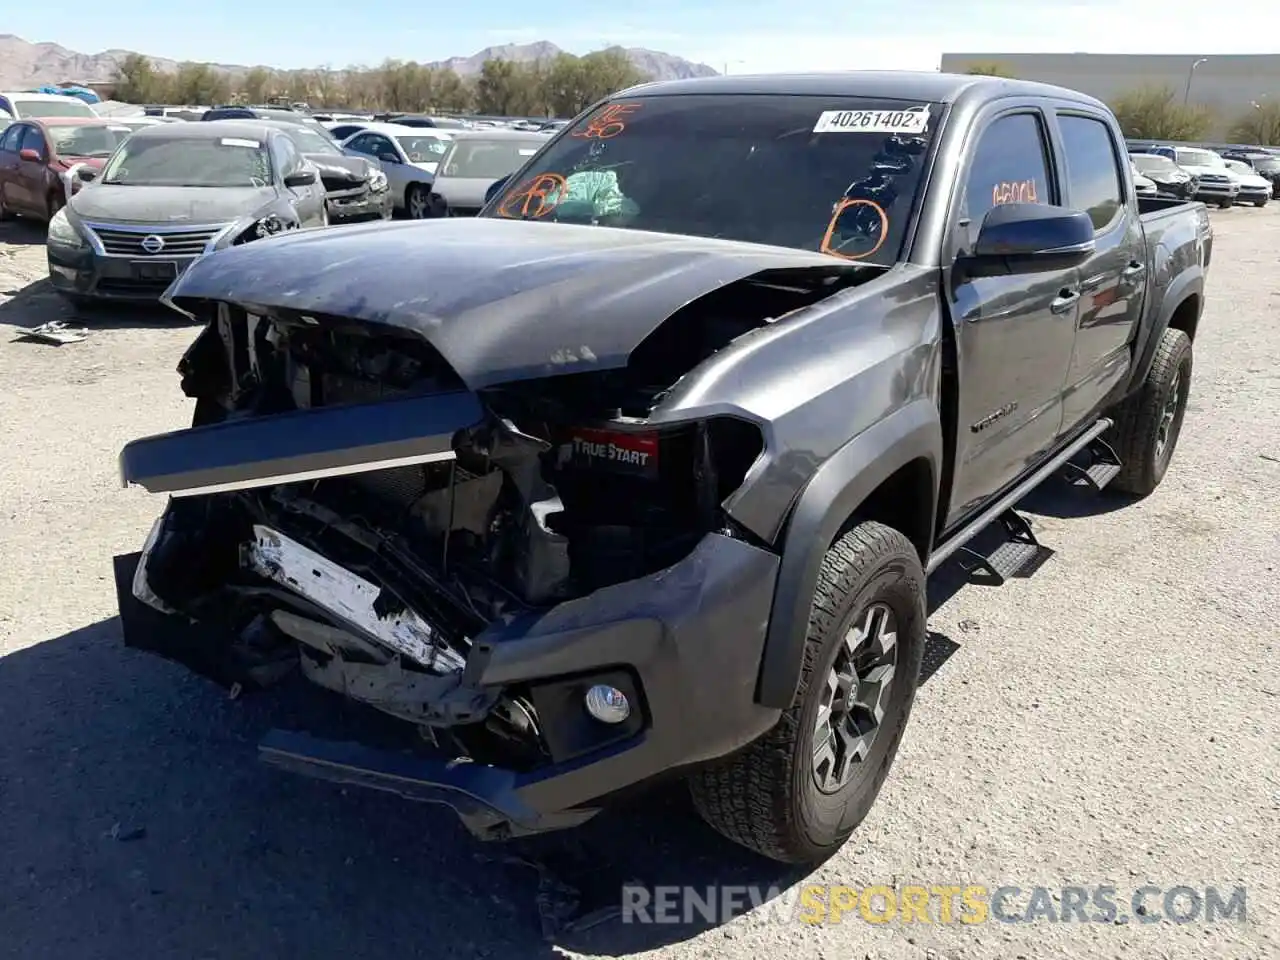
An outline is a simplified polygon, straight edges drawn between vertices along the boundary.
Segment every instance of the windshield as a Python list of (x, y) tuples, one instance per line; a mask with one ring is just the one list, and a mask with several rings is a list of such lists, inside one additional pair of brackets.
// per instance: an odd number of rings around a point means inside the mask
[(36, 118), (53, 117), (81, 117), (96, 118), (97, 116), (87, 104), (80, 100), (68, 97), (56, 100), (15, 100), (14, 104), (20, 116)]
[(1178, 164), (1185, 165), (1222, 168), (1224, 164), (1223, 159), (1217, 154), (1207, 150), (1179, 148), (1176, 152)]
[(451, 141), (432, 136), (404, 135), (395, 138), (405, 153), (411, 163), (438, 163), (447, 151)]
[[(1260, 172), (1270, 173), (1280, 171), (1280, 158), (1269, 159), (1255, 159), (1253, 162), (1254, 169)], [(4, 122), (0, 119), (0, 123)]]
[(53, 142), (55, 151), (59, 156), (76, 157), (97, 157), (104, 158), (110, 156), (117, 146), (127, 138), (132, 131), (115, 126), (50, 126), (46, 129)]
[(1243, 162), (1235, 160), (1226, 160), (1225, 163), (1230, 170), (1236, 173), (1248, 175), (1254, 175), (1254, 169), (1247, 164)]
[(342, 151), (332, 139), (314, 129), (301, 127), (288, 129), (287, 134), (301, 153), (341, 155)]
[(101, 183), (146, 186), (226, 187), (263, 187), (272, 181), (272, 169), (268, 153), (263, 144), (255, 140), (229, 137), (160, 139), (139, 134), (126, 141), (104, 169)]
[(1152, 172), (1168, 172), (1175, 167), (1172, 161), (1164, 157), (1152, 155), (1148, 156), (1133, 155), (1131, 158), (1140, 171), (1145, 173)]
[(443, 175), (447, 177), (496, 180), (512, 173), (524, 164), (540, 147), (542, 143), (511, 139), (487, 139), (469, 138), (456, 140), (444, 160)]
[(938, 117), (937, 105), (897, 100), (764, 94), (675, 96), (610, 103), (561, 134), (549, 150), (502, 191), (481, 215), (582, 223), (771, 244), (889, 266), (898, 259), (921, 180), (921, 172)]

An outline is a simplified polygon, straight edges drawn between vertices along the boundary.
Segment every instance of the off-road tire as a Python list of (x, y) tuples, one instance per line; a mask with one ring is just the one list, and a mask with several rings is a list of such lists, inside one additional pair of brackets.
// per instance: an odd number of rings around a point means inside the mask
[[(832, 545), (824, 558), (810, 614), (800, 680), (791, 703), (775, 727), (748, 747), (689, 776), (689, 785), (695, 807), (706, 822), (730, 840), (779, 862), (798, 864), (819, 863), (840, 848), (867, 814), (888, 774), (912, 708), (927, 636), (925, 577), (917, 551), (903, 534), (876, 521), (859, 522)], [(827, 676), (848, 630), (873, 603), (887, 604), (897, 620), (897, 659), (883, 719), (870, 753), (849, 781), (834, 794), (824, 795), (815, 784), (812, 759), (815, 723)]]
[[(1166, 329), (1158, 343), (1151, 367), (1140, 389), (1123, 401), (1113, 412), (1114, 425), (1105, 436), (1121, 462), (1121, 472), (1107, 485), (1106, 490), (1142, 497), (1151, 493), (1162, 481), (1176, 448), (1185, 414), (1191, 383), (1193, 363), (1192, 344), (1186, 333), (1176, 329)], [(1162, 450), (1159, 441), (1162, 419), (1176, 383), (1178, 393), (1171, 432)]]

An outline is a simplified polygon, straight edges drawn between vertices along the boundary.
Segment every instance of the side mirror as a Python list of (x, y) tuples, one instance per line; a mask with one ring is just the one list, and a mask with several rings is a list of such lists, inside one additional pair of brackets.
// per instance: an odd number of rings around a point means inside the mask
[(483, 202), (487, 205), (505, 186), (510, 178), (508, 175), (493, 182), (486, 190)]
[(80, 166), (76, 172), (78, 179), (84, 182), (89, 182), (95, 180), (98, 172), (94, 169), (86, 166)]
[(991, 208), (984, 218), (972, 253), (962, 259), (961, 264), (966, 275), (976, 277), (1033, 273), (1069, 269), (1083, 263), (1095, 251), (1093, 222), (1087, 213), (1056, 206), (1026, 203), (1008, 203)]
[(401, 162), (399, 156), (393, 153), (384, 152), (377, 155), (377, 159), (383, 163), (398, 164)]
[(24, 148), (19, 151), (19, 156), (21, 160), (33, 162), (42, 162), (43, 159), (37, 150), (30, 148)]
[(315, 184), (318, 178), (315, 170), (300, 170), (287, 175), (284, 179), (284, 186), (290, 188), (309, 186)]

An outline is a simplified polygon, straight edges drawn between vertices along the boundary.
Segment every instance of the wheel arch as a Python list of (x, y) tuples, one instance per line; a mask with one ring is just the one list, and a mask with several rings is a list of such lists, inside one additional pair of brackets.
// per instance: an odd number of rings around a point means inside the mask
[(898, 529), (912, 541), (926, 567), (934, 536), (943, 447), (940, 414), (933, 400), (923, 398), (910, 403), (850, 440), (817, 470), (793, 506), (782, 540), (782, 557), (757, 685), (756, 700), (762, 705), (783, 709), (790, 705), (799, 679), (810, 608), (824, 556), (832, 544), (857, 521), (873, 519)]

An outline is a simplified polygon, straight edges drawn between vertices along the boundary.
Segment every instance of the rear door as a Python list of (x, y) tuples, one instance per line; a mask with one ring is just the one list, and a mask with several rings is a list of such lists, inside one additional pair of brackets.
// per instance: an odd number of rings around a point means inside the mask
[[(945, 286), (956, 337), (959, 384), (956, 457), (951, 504), (944, 526), (951, 527), (1013, 481), (1053, 445), (1062, 425), (1062, 394), (1075, 338), (1079, 271), (1058, 269), (1036, 274), (959, 279), (952, 272)], [(951, 210), (944, 264), (971, 250), (985, 215), (995, 206), (1006, 202), (1061, 203), (1059, 177), (1054, 163), (1047, 117), (1038, 102), (1013, 100), (992, 105), (977, 119), (961, 176), (963, 185)]]
[(14, 200), (16, 193), (15, 181), (18, 173), (18, 152), (25, 125), (16, 122), (0, 133), (0, 199), (7, 208), (16, 209)]
[(30, 214), (44, 215), (46, 208), (45, 191), (49, 158), (49, 148), (43, 130), (33, 124), (25, 124), (18, 152), (29, 150), (39, 159), (25, 159), (19, 155), (16, 174), (14, 180), (14, 208)]
[(1098, 412), (1129, 371), (1130, 345), (1138, 326), (1148, 277), (1144, 239), (1136, 203), (1121, 165), (1129, 162), (1107, 120), (1099, 114), (1073, 108), (1056, 111), (1056, 123), (1065, 174), (1065, 205), (1088, 213), (1094, 223), (1096, 251), (1080, 268), (1080, 302), (1074, 351), (1065, 389), (1062, 432), (1068, 432)]

